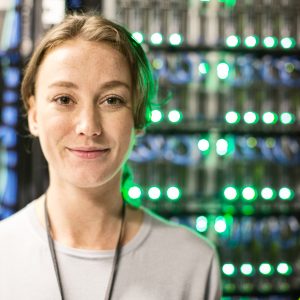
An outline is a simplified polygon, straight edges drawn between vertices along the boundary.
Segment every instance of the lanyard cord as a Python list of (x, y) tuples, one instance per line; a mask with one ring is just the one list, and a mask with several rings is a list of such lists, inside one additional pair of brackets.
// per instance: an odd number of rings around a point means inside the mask
[[(112, 296), (113, 290), (118, 269), (120, 259), (121, 249), (121, 245), (124, 228), (125, 210), (125, 202), (124, 199), (122, 203), (121, 222), (121, 226), (120, 230), (117, 244), (113, 260), (113, 264), (111, 274), (109, 280), (108, 285), (105, 296), (105, 300), (110, 300)], [(61, 300), (64, 300), (64, 293), (58, 265), (56, 253), (53, 239), (50, 232), (51, 228), (47, 206), (47, 194), (45, 194), (44, 208), (46, 227), (49, 247), (53, 264), (60, 293), (61, 297)]]

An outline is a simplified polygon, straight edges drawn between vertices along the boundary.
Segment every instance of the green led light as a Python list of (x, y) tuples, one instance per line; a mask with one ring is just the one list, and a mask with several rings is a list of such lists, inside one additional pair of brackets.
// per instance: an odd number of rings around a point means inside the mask
[(205, 152), (205, 151), (209, 150), (210, 145), (208, 140), (206, 139), (200, 139), (198, 143), (198, 149), (203, 152)]
[(282, 187), (282, 189), (281, 187), (278, 193), (279, 197), (283, 200), (290, 200), (294, 197), (294, 193), (290, 188), (286, 187)]
[(257, 46), (258, 44), (258, 37), (257, 37), (253, 35), (249, 36), (247, 36), (244, 41), (245, 46), (248, 48), (252, 48)]
[(250, 276), (254, 274), (254, 270), (253, 266), (249, 263), (245, 263), (241, 265), (240, 270), (243, 275)]
[(268, 137), (265, 141), (266, 146), (271, 149), (272, 148), (274, 148), (276, 143), (276, 140), (272, 137)]
[(155, 186), (151, 187), (150, 187), (148, 191), (148, 195), (150, 199), (154, 200), (158, 200), (161, 196), (161, 192), (160, 188), (159, 188)]
[(132, 36), (136, 41), (136, 42), (140, 44), (143, 43), (144, 39), (144, 37), (142, 33), (140, 32), (134, 32), (133, 31)]
[(295, 115), (291, 113), (287, 112), (283, 112), (280, 116), (280, 119), (281, 123), (286, 125), (294, 123), (295, 119)]
[(225, 188), (223, 193), (225, 198), (228, 200), (233, 201), (237, 199), (238, 198), (238, 194), (237, 189), (232, 186), (229, 186)]
[(157, 123), (161, 121), (163, 119), (163, 115), (161, 111), (159, 110), (152, 110), (151, 115), (151, 120), (153, 123)]
[(181, 195), (181, 192), (179, 188), (174, 186), (172, 186), (167, 189), (167, 196), (170, 200), (174, 200), (174, 201), (179, 199)]
[(292, 268), (289, 264), (282, 262), (278, 264), (277, 267), (277, 272), (282, 275), (290, 275), (292, 272)]
[(222, 62), (217, 65), (217, 74), (218, 78), (223, 80), (227, 78), (228, 78), (229, 74), (229, 71), (230, 69), (228, 64), (224, 62)]
[(259, 271), (262, 275), (269, 276), (273, 274), (274, 273), (274, 269), (273, 266), (268, 263), (262, 263), (259, 267)]
[(231, 48), (232, 48), (236, 47), (240, 45), (240, 38), (238, 36), (234, 35), (231, 35), (227, 37), (226, 40), (226, 45)]
[(171, 45), (176, 46), (180, 45), (182, 42), (182, 37), (181, 35), (177, 33), (174, 33), (169, 36), (169, 41)]
[(152, 44), (156, 45), (160, 45), (163, 41), (163, 37), (161, 33), (155, 32), (157, 33), (153, 33), (151, 36), (150, 40)]
[(243, 117), (244, 122), (248, 124), (255, 124), (259, 121), (259, 117), (258, 114), (252, 111), (249, 111), (245, 113)]
[(227, 225), (226, 227), (226, 222), (224, 217), (220, 216), (216, 218), (215, 221), (214, 227), (216, 232), (221, 233), (225, 232)]
[(152, 65), (155, 70), (159, 70), (162, 69), (163, 65), (164, 67), (164, 63), (163, 60), (159, 58), (155, 58), (154, 60), (153, 58)]
[(201, 75), (205, 75), (208, 74), (209, 70), (209, 64), (206, 62), (201, 62), (198, 67), (198, 70)]
[(176, 110), (173, 110), (168, 113), (168, 118), (171, 123), (177, 123), (181, 121), (182, 117), (182, 115), (180, 111)]
[(266, 124), (274, 124), (278, 121), (278, 117), (276, 113), (272, 112), (265, 112), (262, 117), (263, 122)]
[(280, 42), (281, 46), (285, 49), (289, 49), (295, 47), (296, 43), (295, 39), (290, 37), (286, 37), (282, 38)]
[(142, 189), (138, 186), (133, 186), (129, 188), (128, 192), (128, 196), (132, 199), (137, 199), (141, 197), (142, 193)]
[(206, 217), (204, 216), (199, 216), (196, 220), (196, 227), (197, 231), (201, 232), (205, 232), (207, 230), (208, 226), (208, 221)]
[(225, 119), (227, 123), (231, 124), (235, 124), (239, 122), (240, 121), (240, 117), (239, 113), (238, 113), (234, 111), (228, 111), (225, 116)]
[(247, 138), (246, 142), (248, 147), (251, 148), (255, 148), (257, 145), (257, 139), (254, 137), (250, 137), (248, 138)]
[(228, 142), (224, 139), (219, 139), (216, 143), (216, 153), (221, 156), (223, 156), (227, 154), (228, 150)]
[(276, 195), (275, 190), (269, 187), (264, 187), (261, 191), (261, 197), (266, 200), (271, 200), (275, 199)]
[(245, 200), (250, 201), (252, 201), (256, 199), (257, 198), (257, 194), (256, 190), (252, 187), (249, 186), (245, 187), (244, 187), (242, 191), (242, 196)]
[(222, 266), (222, 271), (225, 275), (230, 276), (234, 275), (235, 271), (235, 267), (234, 265), (230, 263), (227, 263)]
[(264, 47), (269, 48), (273, 48), (277, 46), (278, 45), (278, 41), (277, 38), (271, 36), (267, 36), (269, 37), (266, 37), (263, 39), (263, 43)]

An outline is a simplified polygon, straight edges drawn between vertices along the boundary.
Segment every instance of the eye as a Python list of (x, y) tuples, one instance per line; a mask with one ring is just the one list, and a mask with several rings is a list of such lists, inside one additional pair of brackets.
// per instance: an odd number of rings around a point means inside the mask
[(114, 96), (109, 96), (111, 97), (106, 98), (105, 102), (109, 105), (115, 106), (119, 106), (125, 103), (126, 102), (122, 99), (118, 97)]
[(56, 98), (55, 97), (54, 101), (59, 104), (62, 105), (70, 105), (71, 103), (72, 101), (73, 103), (72, 99), (68, 96), (60, 96)]

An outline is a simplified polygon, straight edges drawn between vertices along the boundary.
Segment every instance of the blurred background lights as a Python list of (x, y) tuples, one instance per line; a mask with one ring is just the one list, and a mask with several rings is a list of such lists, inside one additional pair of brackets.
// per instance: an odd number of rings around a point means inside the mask
[(267, 36), (269, 37), (266, 37), (263, 39), (263, 43), (264, 47), (269, 48), (273, 48), (277, 46), (278, 42), (277, 38), (276, 38), (272, 36)]
[(294, 193), (290, 188), (286, 187), (282, 187), (282, 189), (281, 187), (278, 193), (279, 197), (283, 200), (291, 200), (293, 198), (294, 194)]
[(136, 41), (137, 42), (140, 44), (143, 43), (144, 39), (144, 37), (142, 33), (140, 32), (135, 32), (131, 34), (133, 35), (132, 36)]
[(161, 33), (155, 32), (157, 33), (153, 33), (151, 36), (150, 40), (153, 45), (160, 45), (163, 41), (163, 37)]
[(132, 199), (137, 199), (141, 197), (142, 193), (142, 191), (140, 187), (138, 186), (133, 186), (129, 188), (128, 192), (128, 196)]
[(245, 46), (248, 48), (252, 48), (256, 46), (257, 46), (258, 42), (258, 38), (256, 36), (252, 35), (247, 37), (246, 37), (244, 41)]
[(296, 44), (296, 42), (294, 38), (289, 37), (285, 37), (283, 38), (282, 38), (280, 42), (281, 46), (285, 49), (289, 49), (294, 47)]
[(204, 216), (199, 216), (196, 220), (196, 227), (197, 231), (201, 232), (205, 232), (208, 228), (208, 221), (206, 217)]
[(230, 276), (234, 275), (235, 271), (235, 267), (234, 265), (230, 263), (227, 263), (222, 266), (222, 271), (225, 275)]
[(249, 111), (245, 113), (243, 117), (244, 122), (248, 124), (254, 124), (258, 122), (259, 118), (258, 114), (252, 111)]
[(250, 200), (248, 201), (255, 200), (257, 196), (256, 190), (253, 187), (247, 186), (248, 187), (244, 187), (242, 191), (242, 197), (246, 200)]
[(232, 48), (236, 47), (240, 45), (240, 38), (238, 36), (234, 35), (231, 35), (227, 37), (226, 40), (226, 44), (227, 46)]
[(290, 275), (292, 272), (292, 267), (288, 264), (284, 262), (282, 262), (278, 264), (276, 270), (277, 268), (277, 272), (282, 275)]
[(177, 122), (181, 121), (182, 117), (182, 113), (180, 111), (176, 110), (171, 110), (168, 114), (168, 120), (172, 123), (179, 123)]
[(249, 276), (253, 274), (254, 273), (254, 269), (252, 265), (249, 263), (245, 263), (241, 265), (240, 270), (243, 275)]
[(216, 218), (215, 221), (214, 227), (216, 232), (221, 233), (225, 232), (227, 227), (226, 224), (225, 218), (221, 216), (220, 216)]
[(219, 79), (223, 79), (223, 80), (227, 78), (228, 78), (229, 74), (229, 71), (230, 69), (228, 64), (224, 62), (222, 62), (217, 65), (217, 75)]
[(151, 115), (151, 120), (153, 123), (157, 123), (161, 121), (163, 119), (163, 115), (161, 111), (159, 110), (152, 110)]
[(282, 124), (286, 124), (285, 125), (294, 123), (295, 119), (295, 116), (291, 113), (287, 112), (283, 112), (280, 116), (280, 121)]
[(273, 112), (265, 112), (262, 117), (263, 122), (266, 124), (274, 124), (276, 123), (278, 119), (277, 115)]
[(209, 66), (207, 62), (201, 62), (198, 67), (198, 70), (200, 74), (205, 75), (209, 72)]
[(225, 121), (230, 124), (235, 124), (239, 122), (240, 118), (240, 117), (239, 113), (238, 113), (234, 111), (228, 111), (225, 116)]
[(167, 188), (167, 197), (171, 200), (178, 200), (180, 198), (181, 194), (181, 192), (179, 188), (174, 186)]
[(259, 272), (264, 275), (268, 276), (273, 274), (274, 270), (274, 268), (268, 263), (264, 263), (260, 264), (259, 268)]
[(154, 200), (158, 200), (161, 196), (161, 191), (158, 187), (154, 186), (152, 187), (150, 187), (148, 191), (148, 195), (150, 199)]
[(177, 33), (174, 33), (169, 36), (169, 41), (171, 45), (176, 46), (180, 45), (182, 42), (182, 37), (181, 35)]
[(261, 191), (261, 197), (266, 200), (272, 200), (274, 199), (276, 195), (274, 190), (272, 188), (268, 187), (264, 187)]
[(221, 156), (225, 155), (228, 151), (228, 142), (224, 139), (219, 139), (216, 143), (216, 150), (217, 154)]
[(210, 145), (208, 140), (206, 139), (200, 139), (198, 143), (198, 149), (203, 152), (205, 152), (205, 151), (209, 150)]
[(229, 186), (224, 189), (224, 197), (228, 200), (236, 200), (238, 196), (237, 190), (233, 186)]

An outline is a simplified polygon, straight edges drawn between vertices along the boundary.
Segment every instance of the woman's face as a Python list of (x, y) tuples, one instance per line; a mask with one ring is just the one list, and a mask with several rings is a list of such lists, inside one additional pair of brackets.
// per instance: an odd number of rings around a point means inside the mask
[(127, 61), (123, 55), (106, 43), (89, 42), (79, 39), (68, 41), (50, 51), (46, 56), (40, 66), (37, 74), (35, 96), (30, 99), (31, 106), (28, 115), (29, 127), (32, 134), (38, 136), (40, 141), (43, 152), (49, 164), (50, 180), (62, 183), (65, 182), (80, 187), (97, 187), (109, 182), (119, 183), (122, 166), (127, 159), (135, 140), (135, 133), (132, 109), (132, 88), (130, 68)]

